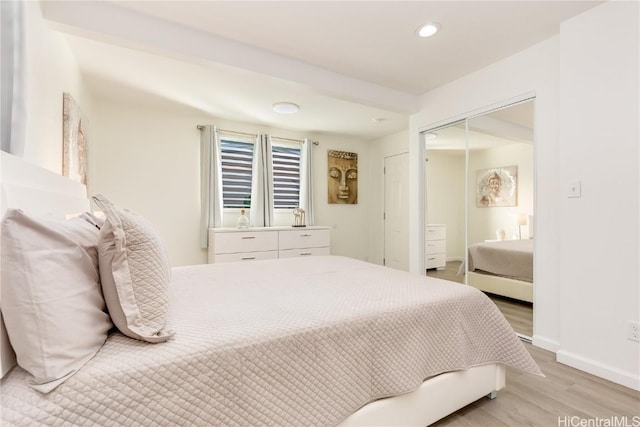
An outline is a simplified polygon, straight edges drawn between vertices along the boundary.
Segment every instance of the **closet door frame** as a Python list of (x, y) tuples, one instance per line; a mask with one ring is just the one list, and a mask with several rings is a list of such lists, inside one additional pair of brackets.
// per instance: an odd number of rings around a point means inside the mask
[[(464, 121), (465, 125), (465, 173), (464, 234), (464, 255), (465, 271), (468, 264), (469, 230), (469, 194), (471, 190), (469, 184), (470, 175), (469, 166), (469, 120), (478, 117), (527, 102), (535, 102), (535, 92), (530, 92), (506, 100), (485, 106), (469, 112), (465, 113), (421, 127), (418, 131), (419, 152), (422, 160), (426, 158), (427, 151), (424, 136), (426, 134)], [(426, 212), (427, 208), (426, 185), (426, 168), (424, 160), (422, 166), (418, 171), (419, 180), (425, 188), (422, 189), (422, 208), (419, 216), (422, 225), (419, 229), (421, 253), (420, 257), (422, 274), (425, 274), (425, 227), (427, 220)], [(533, 129), (533, 208), (534, 212), (533, 219), (533, 229), (537, 233), (538, 227), (537, 223), (538, 215), (534, 214), (538, 211), (537, 183), (538, 157), (535, 110), (534, 106)], [(534, 238), (534, 264), (533, 269), (535, 278), (537, 269), (537, 242)], [(534, 285), (533, 294), (534, 335), (535, 334), (536, 300), (536, 289)], [(467, 277), (465, 273), (465, 283), (467, 283)]]

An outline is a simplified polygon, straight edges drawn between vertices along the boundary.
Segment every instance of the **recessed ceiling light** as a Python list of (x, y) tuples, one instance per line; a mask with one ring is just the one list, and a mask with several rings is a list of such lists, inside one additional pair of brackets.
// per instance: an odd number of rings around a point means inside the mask
[(378, 118), (373, 118), (372, 121), (373, 124), (380, 124), (387, 119), (380, 117)]
[(424, 38), (432, 36), (440, 29), (440, 24), (432, 22), (420, 26), (416, 31), (416, 34), (421, 37), (425, 37)]
[(298, 112), (300, 108), (297, 104), (289, 102), (280, 102), (273, 104), (272, 108), (276, 112), (280, 114), (293, 114)]

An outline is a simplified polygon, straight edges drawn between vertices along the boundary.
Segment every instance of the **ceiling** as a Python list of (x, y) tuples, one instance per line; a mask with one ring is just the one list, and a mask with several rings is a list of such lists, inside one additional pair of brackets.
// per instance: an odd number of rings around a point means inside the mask
[[(603, 2), (586, 1), (189, 1), (90, 1), (76, 2), (42, 1), (43, 14), (55, 30), (63, 32), (82, 69), (87, 83), (98, 96), (124, 102), (150, 104), (176, 110), (188, 110), (227, 119), (303, 131), (347, 134), (372, 139), (407, 129), (409, 115), (418, 110), (420, 95), (557, 34), (561, 22)], [(278, 101), (293, 101), (302, 107), (297, 115), (283, 116), (271, 111), (271, 105)], [(442, 29), (434, 36), (425, 40), (415, 36), (416, 27), (428, 21), (438, 22)]]

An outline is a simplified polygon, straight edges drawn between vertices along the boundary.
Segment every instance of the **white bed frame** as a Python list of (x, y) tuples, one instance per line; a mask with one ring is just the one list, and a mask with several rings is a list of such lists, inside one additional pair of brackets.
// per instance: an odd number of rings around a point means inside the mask
[(499, 276), (484, 274), (468, 271), (467, 274), (467, 284), (476, 288), (482, 291), (519, 300), (533, 303), (533, 283), (518, 280)]
[[(485, 396), (495, 397), (497, 391), (505, 386), (505, 369), (503, 365), (491, 364), (472, 368), (465, 371), (450, 372), (428, 379), (415, 391), (398, 396), (378, 400), (364, 406), (341, 423), (340, 427), (355, 426), (380, 426), (385, 425), (426, 426)], [(53, 172), (38, 167), (1, 151), (0, 184), (2, 191), (0, 210), (3, 215), (6, 208), (20, 208), (32, 214), (49, 215), (63, 218), (68, 214), (84, 212), (89, 209), (89, 203), (84, 186)], [(15, 365), (15, 357), (0, 317), (0, 363), (2, 377)]]
[(492, 399), (496, 397), (497, 391), (505, 387), (505, 369), (503, 365), (493, 364), (471, 368), (465, 371), (460, 371), (445, 373), (427, 380), (416, 390), (410, 393), (378, 400), (366, 405), (346, 419), (339, 427), (356, 426), (427, 426), (485, 396)]

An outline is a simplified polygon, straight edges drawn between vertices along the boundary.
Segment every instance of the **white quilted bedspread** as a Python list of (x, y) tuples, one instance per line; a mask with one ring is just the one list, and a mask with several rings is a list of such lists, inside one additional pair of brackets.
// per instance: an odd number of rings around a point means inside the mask
[(335, 425), (369, 401), (411, 391), (425, 379), (438, 373), (498, 362), (535, 374), (541, 373), (493, 302), (474, 288), (405, 273), (342, 257), (313, 257), (174, 268), (173, 273), (168, 328), (177, 331), (174, 337), (165, 343), (149, 344), (113, 332), (99, 353), (74, 376), (46, 396), (25, 386), (25, 371), (16, 367), (1, 383), (2, 425), (115, 425), (324, 426)]

